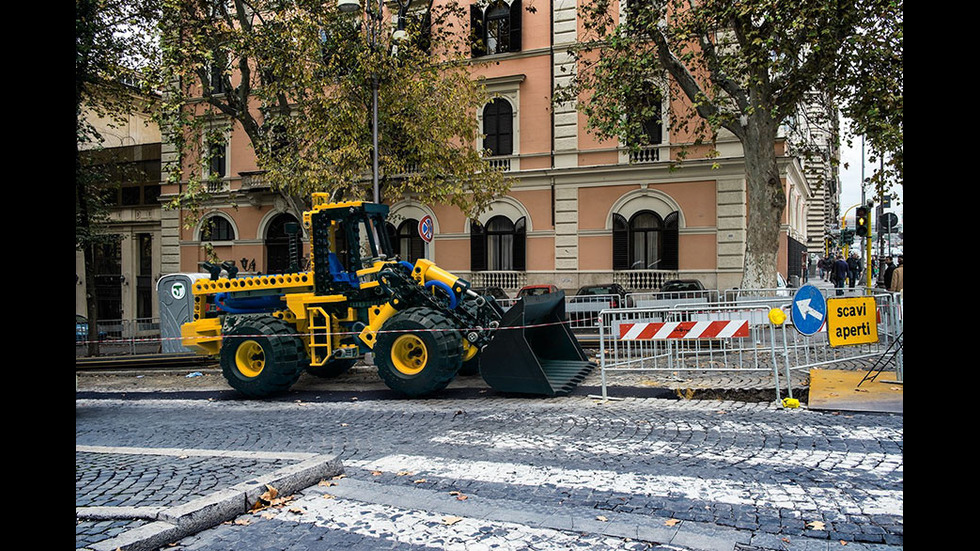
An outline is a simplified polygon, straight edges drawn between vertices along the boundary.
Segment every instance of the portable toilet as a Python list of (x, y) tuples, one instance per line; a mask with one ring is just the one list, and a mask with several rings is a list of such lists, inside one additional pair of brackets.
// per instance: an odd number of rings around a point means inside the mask
[(209, 279), (211, 275), (204, 273), (176, 273), (162, 276), (157, 284), (157, 292), (160, 303), (160, 330), (162, 341), (161, 352), (166, 353), (194, 353), (181, 345), (181, 326), (186, 323), (192, 321), (194, 302), (192, 287), (195, 281), (199, 279)]

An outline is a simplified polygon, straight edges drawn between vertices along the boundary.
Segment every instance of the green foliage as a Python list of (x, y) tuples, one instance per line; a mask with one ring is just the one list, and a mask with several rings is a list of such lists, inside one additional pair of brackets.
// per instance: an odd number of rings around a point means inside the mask
[[(856, 131), (866, 135), (878, 153), (889, 158), (890, 181), (902, 183), (902, 0), (803, 0), (788, 3), (775, 0), (653, 0), (627, 3), (627, 12), (617, 20), (613, 8), (621, 4), (605, 0), (597, 0), (580, 8), (588, 38), (577, 54), (578, 68), (573, 85), (562, 91), (558, 101), (577, 99), (593, 130), (604, 137), (617, 137), (634, 147), (642, 142), (642, 133), (634, 121), (639, 98), (664, 93), (671, 101), (671, 146), (697, 145), (716, 141), (720, 129), (726, 129), (741, 141), (745, 153), (751, 234), (747, 243), (744, 286), (755, 286), (766, 273), (773, 274), (779, 217), (785, 204), (773, 153), (780, 125), (793, 120), (822, 126), (833, 135), (837, 130), (836, 111), (854, 118)], [(811, 120), (814, 102), (822, 102), (823, 112), (830, 115), (819, 121)], [(684, 159), (686, 153), (674, 151), (675, 159)]]
[[(164, 117), (187, 167), (199, 167), (205, 156), (203, 134), (217, 126), (233, 124), (248, 135), (259, 166), (276, 191), (303, 201), (313, 191), (326, 191), (338, 199), (370, 199), (372, 158), (372, 87), (376, 78), (379, 92), (379, 177), (382, 200), (394, 201), (409, 194), (423, 201), (456, 205), (468, 213), (478, 211), (509, 186), (500, 173), (489, 170), (476, 148), (478, 133), (475, 111), (488, 99), (461, 61), (465, 40), (451, 23), (464, 14), (457, 3), (427, 11), (432, 31), (426, 38), (419, 31), (423, 17), (413, 10), (408, 12), (409, 41), (393, 44), (387, 19), (375, 30), (373, 18), (339, 13), (333, 2), (254, 0), (214, 4), (181, 0), (165, 0), (165, 65), (172, 83), (181, 83), (168, 94)], [(192, 209), (208, 198), (199, 168), (186, 168), (182, 193), (174, 205)]]
[(145, 109), (152, 104), (158, 54), (155, 26), (159, 15), (158, 0), (76, 0), (75, 63), (76, 145), (75, 184), (76, 249), (82, 250), (91, 244), (98, 244), (112, 238), (104, 232), (108, 214), (105, 191), (113, 184), (109, 166), (85, 160), (82, 152), (98, 150), (102, 137), (89, 120), (90, 116), (112, 119), (124, 124), (131, 113)]

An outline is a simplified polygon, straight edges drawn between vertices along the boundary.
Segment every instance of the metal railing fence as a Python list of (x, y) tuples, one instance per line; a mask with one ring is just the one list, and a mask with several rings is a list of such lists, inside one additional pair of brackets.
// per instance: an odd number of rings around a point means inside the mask
[[(668, 372), (685, 371), (709, 375), (721, 372), (772, 374), (777, 398), (781, 393), (780, 376), (784, 379), (791, 396), (791, 378), (794, 371), (849, 362), (869, 364), (883, 356), (903, 333), (901, 295), (865, 289), (866, 296), (874, 296), (877, 308), (879, 341), (873, 344), (839, 347), (831, 347), (825, 328), (813, 335), (803, 335), (794, 328), (790, 316), (779, 326), (769, 320), (769, 312), (775, 307), (788, 313), (791, 306), (791, 296), (771, 296), (765, 291), (725, 293), (726, 300), (715, 304), (677, 304), (673, 306), (608, 309), (600, 312), (598, 357), (601, 371), (602, 397), (607, 398), (608, 377), (617, 372)], [(705, 338), (623, 339), (624, 329), (635, 324), (671, 324), (687, 322), (687, 326), (700, 327), (711, 322), (741, 322), (747, 322), (747, 334), (743, 337)], [(897, 376), (902, 381), (903, 360), (900, 346), (894, 359)], [(831, 298), (835, 298), (834, 290), (830, 289)], [(781, 294), (784, 289), (774, 290)]]
[[(160, 327), (160, 320), (156, 318), (139, 318), (128, 320), (101, 320), (96, 324), (97, 328), (98, 347), (100, 356), (120, 356), (142, 354), (153, 354), (161, 352)], [(89, 339), (86, 328), (76, 324), (76, 357), (87, 357), (89, 353)]]

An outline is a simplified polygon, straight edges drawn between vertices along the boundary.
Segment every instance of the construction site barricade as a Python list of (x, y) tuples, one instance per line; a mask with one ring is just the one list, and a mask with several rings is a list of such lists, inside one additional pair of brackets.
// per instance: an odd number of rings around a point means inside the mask
[[(781, 394), (782, 381), (791, 395), (791, 375), (801, 370), (820, 367), (832, 368), (842, 362), (873, 363), (903, 334), (901, 295), (865, 289), (853, 290), (875, 298), (879, 339), (876, 343), (842, 347), (829, 346), (825, 325), (815, 335), (803, 335), (793, 327), (791, 314), (792, 290), (780, 289), (750, 291), (728, 291), (721, 302), (714, 304), (679, 304), (669, 307), (641, 307), (605, 309), (600, 312), (598, 354), (603, 398), (608, 398), (608, 378), (619, 372), (684, 372), (709, 376), (726, 372), (731, 374), (744, 373), (771, 374), (778, 400)], [(777, 325), (769, 317), (774, 308), (786, 313), (785, 322)], [(900, 352), (895, 359), (899, 381), (902, 376), (902, 358)], [(721, 327), (731, 328), (738, 325), (738, 331), (730, 334), (717, 331)], [(820, 290), (829, 298), (835, 298), (835, 288)]]

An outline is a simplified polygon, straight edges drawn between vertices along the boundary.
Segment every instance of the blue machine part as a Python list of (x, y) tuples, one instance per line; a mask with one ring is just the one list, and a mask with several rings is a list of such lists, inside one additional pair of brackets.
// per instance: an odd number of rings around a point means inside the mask
[(450, 299), (449, 309), (452, 310), (456, 308), (458, 300), (456, 295), (451, 289), (448, 285), (440, 281), (432, 280), (424, 284), (425, 289), (431, 291), (432, 287), (437, 287), (445, 291), (448, 295)]
[(360, 288), (360, 283), (357, 277), (356, 273), (347, 272), (335, 253), (331, 252), (328, 255), (328, 260), (329, 264), (328, 268), (334, 282), (345, 283), (354, 288)]
[(219, 310), (225, 312), (233, 314), (242, 314), (267, 312), (281, 308), (283, 304), (280, 295), (253, 296), (251, 297), (235, 297), (229, 293), (217, 293), (215, 299)]

